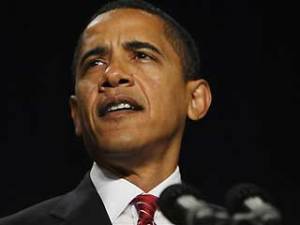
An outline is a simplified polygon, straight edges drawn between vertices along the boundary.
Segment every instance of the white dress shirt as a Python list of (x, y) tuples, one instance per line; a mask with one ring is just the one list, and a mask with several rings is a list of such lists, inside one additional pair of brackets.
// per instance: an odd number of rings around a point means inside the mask
[[(137, 186), (131, 183), (125, 179), (117, 177), (108, 171), (104, 169), (99, 167), (96, 163), (94, 163), (90, 173), (90, 177), (99, 195), (102, 200), (106, 210), (113, 225), (136, 225), (138, 220), (138, 215), (134, 205), (129, 203), (138, 195), (145, 193)], [(158, 197), (165, 188), (172, 184), (181, 183), (181, 177), (180, 172), (178, 166), (175, 170), (171, 175), (158, 185), (147, 193)], [(173, 225), (167, 218), (166, 219), (159, 209), (155, 212), (154, 219), (156, 225)]]

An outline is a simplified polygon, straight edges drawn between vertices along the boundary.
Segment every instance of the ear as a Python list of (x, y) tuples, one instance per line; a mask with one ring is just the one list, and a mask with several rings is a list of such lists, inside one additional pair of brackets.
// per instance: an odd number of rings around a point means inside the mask
[(211, 93), (209, 85), (207, 81), (203, 79), (198, 79), (200, 80), (194, 80), (188, 81), (188, 93), (190, 98), (189, 98), (187, 114), (190, 119), (193, 120), (198, 120), (205, 116), (210, 106), (212, 99)]
[(75, 132), (77, 136), (81, 136), (82, 132), (81, 124), (80, 119), (78, 108), (78, 100), (76, 96), (75, 95), (71, 95), (73, 96), (70, 96), (69, 103), (71, 112), (71, 116), (74, 124), (75, 130)]

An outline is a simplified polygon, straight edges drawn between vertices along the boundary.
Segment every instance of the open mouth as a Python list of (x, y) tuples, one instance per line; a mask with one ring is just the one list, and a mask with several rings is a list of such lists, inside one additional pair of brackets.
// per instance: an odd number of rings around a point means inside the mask
[(108, 114), (119, 111), (130, 111), (134, 112), (135, 111), (140, 111), (144, 109), (141, 105), (136, 102), (135, 100), (126, 98), (127, 99), (120, 99), (110, 100), (105, 102), (99, 107), (99, 111), (98, 112), (100, 117), (106, 116)]

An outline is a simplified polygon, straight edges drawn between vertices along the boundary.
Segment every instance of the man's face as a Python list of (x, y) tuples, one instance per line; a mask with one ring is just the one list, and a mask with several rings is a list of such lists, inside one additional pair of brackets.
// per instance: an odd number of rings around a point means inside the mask
[(75, 93), (71, 101), (72, 113), (77, 135), (83, 136), (85, 143), (88, 147), (107, 154), (127, 154), (147, 148), (155, 148), (161, 144), (172, 145), (176, 142), (180, 143), (185, 121), (190, 93), (188, 87), (188, 82), (185, 82), (182, 72), (182, 62), (165, 35), (163, 22), (156, 16), (137, 9), (118, 9), (102, 14), (89, 24), (84, 33), (82, 41), (82, 46), (77, 67), (77, 73)]

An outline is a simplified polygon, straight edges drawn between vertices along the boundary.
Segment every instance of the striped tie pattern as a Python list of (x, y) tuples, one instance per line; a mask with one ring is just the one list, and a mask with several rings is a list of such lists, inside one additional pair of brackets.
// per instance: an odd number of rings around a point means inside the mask
[(157, 202), (157, 197), (149, 194), (145, 194), (141, 195), (138, 195), (133, 201), (133, 202), (138, 213), (139, 218), (138, 221), (137, 225), (155, 225), (155, 222), (153, 221), (155, 210), (156, 212), (157, 207), (156, 200)]

